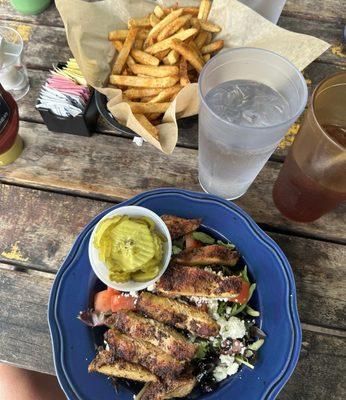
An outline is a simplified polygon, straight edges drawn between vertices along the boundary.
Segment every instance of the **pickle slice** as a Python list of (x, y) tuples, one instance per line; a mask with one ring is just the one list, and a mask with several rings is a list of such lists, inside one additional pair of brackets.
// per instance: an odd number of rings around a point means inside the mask
[(155, 266), (150, 268), (150, 269), (143, 271), (141, 270), (131, 274), (132, 279), (137, 282), (143, 282), (148, 281), (154, 279), (158, 274), (160, 269), (157, 265)]
[(116, 224), (118, 224), (123, 217), (124, 216), (115, 216), (113, 217), (105, 220), (100, 223), (95, 233), (94, 239), (94, 243), (93, 243), (96, 248), (100, 248), (100, 243), (104, 235), (109, 228), (113, 228)]

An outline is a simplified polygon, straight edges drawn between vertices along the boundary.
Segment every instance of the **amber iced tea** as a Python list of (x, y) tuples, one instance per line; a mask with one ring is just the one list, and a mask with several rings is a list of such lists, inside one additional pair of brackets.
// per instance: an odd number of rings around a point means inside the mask
[(313, 94), (310, 106), (301, 129), (280, 173), (273, 190), (273, 198), (276, 205), (281, 212), (290, 219), (300, 222), (307, 222), (314, 221), (346, 200), (346, 150), (345, 146), (346, 138), (346, 71), (335, 75), (321, 82)]

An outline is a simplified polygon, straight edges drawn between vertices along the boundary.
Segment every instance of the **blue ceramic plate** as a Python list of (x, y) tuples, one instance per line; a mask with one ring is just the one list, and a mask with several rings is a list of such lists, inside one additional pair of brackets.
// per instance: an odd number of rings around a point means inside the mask
[[(293, 275), (287, 259), (276, 243), (264, 233), (248, 215), (233, 203), (208, 194), (190, 192), (176, 189), (158, 189), (141, 194), (113, 208), (125, 205), (137, 205), (149, 208), (158, 214), (173, 214), (189, 218), (202, 217), (206, 231), (235, 244), (248, 266), (251, 277), (258, 285), (252, 304), (261, 311), (261, 317), (257, 323), (267, 334), (266, 342), (260, 350), (260, 356), (254, 370), (244, 367), (235, 375), (222, 382), (220, 388), (213, 393), (201, 396), (200, 399), (227, 400), (231, 398), (249, 400), (274, 399), (290, 377), (298, 360), (301, 343), (301, 331), (296, 303), (296, 293)], [(133, 400), (133, 394), (129, 388), (122, 386), (116, 396), (112, 385), (106, 377), (96, 374), (88, 374), (87, 369), (89, 362), (95, 357), (95, 342), (92, 330), (81, 323), (76, 317), (80, 311), (88, 308), (97, 284), (97, 280), (91, 268), (88, 257), (88, 243), (91, 232), (97, 222), (106, 214), (107, 210), (100, 214), (88, 224), (78, 237), (57, 275), (52, 288), (49, 305), (48, 316), (52, 340), (56, 372), (61, 386), (69, 400), (111, 400), (117, 398), (121, 400)]]

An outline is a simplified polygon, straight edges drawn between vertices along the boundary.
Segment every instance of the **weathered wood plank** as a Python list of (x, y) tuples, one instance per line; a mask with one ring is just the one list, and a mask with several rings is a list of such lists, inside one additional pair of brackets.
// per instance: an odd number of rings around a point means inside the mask
[(53, 63), (57, 63), (60, 61), (67, 61), (72, 55), (72, 54), (68, 47), (64, 28), (58, 27), (52, 27), (36, 25), (27, 23), (25, 24), (9, 21), (1, 21), (4, 25), (13, 27), (20, 32), (24, 40), (24, 45), (23, 62), (30, 68), (50, 69)]
[(336, 21), (341, 23), (345, 23), (346, 10), (346, 6), (344, 0), (287, 0), (283, 11), (283, 15), (287, 15), (307, 19), (307, 18), (316, 20), (321, 21)]
[(346, 246), (320, 241), (273, 233), (268, 233), (279, 245), (286, 255), (292, 267), (295, 278), (297, 290), (299, 312), (301, 320), (308, 324), (328, 326), (334, 328), (346, 329), (346, 322), (344, 317), (346, 313), (346, 299), (344, 294), (346, 285), (346, 278), (344, 272), (344, 267), (346, 264)]
[(290, 380), (278, 397), (278, 400), (341, 400), (345, 398), (346, 394), (346, 386), (343, 378), (344, 362), (346, 354), (345, 350), (346, 338), (338, 338), (331, 336), (321, 335), (310, 332), (303, 331), (303, 342), (300, 359), (298, 363), (297, 367)]
[(10, 262), (25, 266), (31, 266), (45, 271), (56, 272), (66, 256), (77, 235), (88, 222), (101, 211), (111, 206), (110, 203), (97, 201), (79, 197), (68, 196), (60, 194), (6, 185), (0, 185), (0, 213), (1, 217), (0, 232), (0, 261)]
[[(46, 320), (46, 314), (49, 292), (52, 282), (50, 277), (31, 275), (21, 272), (9, 271), (0, 269), (0, 299), (2, 306), (2, 313), (0, 313), (0, 361), (10, 362), (19, 366), (53, 374), (54, 373), (48, 328)], [(313, 332), (303, 331), (303, 346), (300, 360), (293, 376), (278, 398), (282, 400), (293, 400), (297, 399), (312, 400), (317, 399), (321, 400), (340, 399), (345, 398), (345, 382), (341, 378), (344, 365), (345, 353), (345, 338), (318, 334)], [(7, 302), (9, 298), (13, 299), (12, 303)]]
[[(197, 180), (197, 150), (177, 147), (171, 156), (164, 155), (148, 144), (138, 148), (129, 139), (97, 134), (89, 138), (65, 134), (57, 134), (49, 132), (44, 125), (22, 122), (20, 126), (20, 132), (25, 142), (26, 147), (21, 157), (13, 164), (0, 169), (0, 181), (4, 182), (68, 192), (80, 195), (109, 200), (123, 200), (143, 191), (160, 187), (178, 187), (193, 190), (201, 190)], [(311, 224), (299, 224), (287, 221), (276, 209), (272, 201), (271, 190), (282, 164), (274, 162), (268, 162), (251, 187), (247, 194), (236, 202), (247, 211), (260, 223), (283, 230), (297, 232), (318, 237), (340, 241), (345, 239), (344, 223), (345, 219), (344, 208), (340, 207)]]
[[(0, 262), (13, 262), (24, 267), (56, 272), (82, 228), (97, 214), (112, 205), (111, 203), (18, 187), (5, 185), (0, 185), (0, 214), (2, 218), (0, 230)], [(346, 263), (346, 246), (331, 243), (274, 233), (270, 233), (271, 237), (282, 247), (292, 266), (296, 279), (300, 313), (302, 320), (307, 323), (317, 325), (323, 321), (323, 325), (333, 328), (346, 328), (346, 323), (343, 317), (346, 311), (346, 302), (343, 296), (343, 291), (346, 284), (346, 278), (342, 268)]]
[(0, 19), (17, 21), (25, 23), (30, 23), (38, 25), (43, 25), (56, 26), (63, 27), (63, 23), (61, 19), (60, 15), (53, 2), (51, 6), (42, 13), (35, 15), (24, 15), (16, 11), (11, 5), (9, 0), (1, 0), (0, 5)]
[(1, 304), (0, 323), (0, 362), (4, 362), (9, 363), (32, 370), (54, 374), (51, 345), (49, 334), (47, 319), (47, 307), (50, 288), (53, 281), (54, 275), (41, 276), (37, 274), (33, 276), (23, 272), (10, 271), (1, 269), (2, 265), (0, 263), (0, 300)]

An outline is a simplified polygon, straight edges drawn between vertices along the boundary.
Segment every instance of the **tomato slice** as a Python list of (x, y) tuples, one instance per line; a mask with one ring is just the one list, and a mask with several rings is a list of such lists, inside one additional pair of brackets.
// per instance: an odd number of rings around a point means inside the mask
[(113, 296), (114, 295), (119, 295), (121, 292), (111, 287), (107, 287), (107, 291)]
[(193, 238), (192, 234), (189, 234), (185, 236), (185, 241), (186, 249), (192, 249), (202, 247), (203, 244), (199, 241)]
[(113, 295), (111, 301), (111, 308), (112, 312), (115, 312), (121, 310), (133, 310), (135, 307), (135, 298), (131, 296), (125, 296), (121, 294), (117, 294), (119, 295)]
[(241, 291), (237, 297), (229, 299), (231, 300), (229, 301), (240, 303), (238, 304), (243, 304), (247, 302), (249, 295), (250, 282), (243, 281)]
[(111, 304), (112, 294), (106, 289), (95, 294), (94, 299), (94, 307), (95, 311), (100, 312), (106, 312), (111, 310)]

